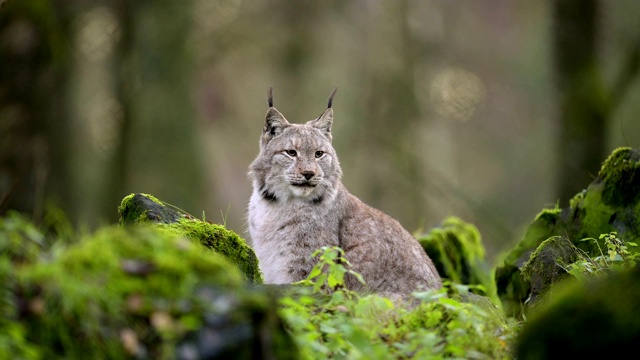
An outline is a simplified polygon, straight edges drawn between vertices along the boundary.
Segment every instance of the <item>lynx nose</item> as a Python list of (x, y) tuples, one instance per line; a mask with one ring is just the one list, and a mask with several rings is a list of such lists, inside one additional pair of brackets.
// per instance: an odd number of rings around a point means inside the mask
[(306, 180), (310, 180), (315, 174), (315, 172), (311, 171), (303, 171), (302, 174), (305, 178)]

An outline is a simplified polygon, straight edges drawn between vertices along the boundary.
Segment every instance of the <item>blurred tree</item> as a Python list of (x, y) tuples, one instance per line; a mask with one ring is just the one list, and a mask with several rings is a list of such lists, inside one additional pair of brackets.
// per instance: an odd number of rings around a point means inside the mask
[(112, 161), (112, 172), (106, 204), (113, 209), (125, 195), (138, 191), (152, 193), (189, 211), (202, 210), (203, 184), (202, 160), (196, 130), (191, 92), (193, 59), (190, 37), (192, 21), (193, 1), (136, 1), (120, 0), (114, 3), (121, 33), (115, 58), (116, 95), (122, 110), (122, 118), (119, 122), (119, 144)]
[[(79, 221), (92, 226), (117, 220), (117, 206), (124, 195), (137, 191), (153, 193), (188, 210), (202, 208), (194, 206), (203, 196), (203, 179), (191, 95), (192, 44), (189, 40), (192, 21), (192, 1), (97, 1), (87, 2), (35, 0), (31, 1), (9, 1), (0, 13), (0, 215), (11, 208), (30, 214), (38, 221), (42, 216), (45, 200), (51, 200), (65, 211), (74, 223)], [(115, 99), (106, 99), (118, 103), (116, 111), (111, 111), (111, 104), (94, 103), (111, 84), (98, 84), (106, 78), (113, 81)], [(100, 142), (111, 138), (116, 139), (114, 152), (105, 150)], [(116, 55), (108, 52), (105, 37), (115, 37)], [(95, 68), (106, 64), (115, 64), (103, 76)], [(111, 18), (115, 19), (115, 30), (101, 27)], [(113, 61), (95, 62), (95, 58), (105, 59), (105, 54), (114, 57)], [(79, 96), (78, 92), (95, 92), (92, 97)], [(96, 111), (102, 115), (94, 120), (90, 118)], [(91, 104), (82, 104), (86, 99), (93, 100)], [(82, 72), (88, 66), (93, 68)]]
[(140, 7), (140, 3), (127, 0), (119, 0), (113, 3), (120, 28), (120, 37), (116, 47), (113, 72), (116, 74), (115, 95), (122, 111), (118, 132), (119, 138), (110, 166), (112, 173), (110, 182), (106, 192), (106, 198), (113, 199), (124, 196), (129, 192), (127, 188), (127, 178), (129, 171), (129, 156), (133, 135), (131, 130), (132, 118), (132, 97), (133, 87), (132, 81), (136, 78), (133, 66), (134, 42), (135, 29), (134, 28), (136, 7)]
[(45, 197), (51, 199), (68, 212), (74, 212), (74, 183), (71, 177), (69, 158), (71, 139), (70, 123), (65, 91), (70, 72), (69, 57), (70, 19), (73, 15), (71, 2), (42, 0), (27, 1), (8, 1), (0, 10), (0, 93), (0, 216), (11, 208), (29, 214), (38, 222), (42, 216)]
[[(419, 47), (410, 30), (408, 22), (411, 1), (404, 0), (386, 4), (381, 13), (375, 15), (383, 18), (369, 21), (367, 31), (373, 39), (369, 39), (372, 46), (368, 49), (367, 58), (380, 58), (373, 61), (374, 65), (365, 72), (366, 93), (365, 104), (359, 124), (359, 132), (364, 145), (363, 150), (374, 159), (365, 171), (369, 181), (365, 182), (366, 197), (376, 206), (384, 205), (385, 209), (393, 216), (405, 220), (403, 225), (411, 229), (417, 228), (424, 219), (430, 217), (428, 205), (421, 194), (415, 192), (425, 187), (422, 165), (414, 150), (415, 145), (419, 140), (416, 135), (416, 125), (421, 119), (420, 107), (415, 92), (416, 86), (415, 81), (416, 63), (424, 60), (424, 54), (418, 54)], [(386, 27), (380, 33), (381, 23), (385, 23)]]
[(596, 47), (598, 35), (598, 2), (594, 0), (552, 0), (554, 15), (554, 40), (556, 80), (560, 107), (559, 165), (558, 172), (560, 202), (564, 204), (591, 181), (591, 177), (596, 175), (605, 154), (605, 128), (607, 100), (598, 62)]
[(610, 88), (604, 83), (601, 67), (598, 61), (597, 42), (600, 32), (599, 14), (600, 6), (598, 0), (552, 0), (554, 27), (553, 25), (555, 70), (557, 93), (560, 108), (558, 172), (558, 194), (560, 202), (564, 204), (593, 180), (606, 156), (606, 123), (612, 112), (621, 101), (637, 73), (640, 65), (640, 48), (638, 40), (622, 60), (621, 71)]

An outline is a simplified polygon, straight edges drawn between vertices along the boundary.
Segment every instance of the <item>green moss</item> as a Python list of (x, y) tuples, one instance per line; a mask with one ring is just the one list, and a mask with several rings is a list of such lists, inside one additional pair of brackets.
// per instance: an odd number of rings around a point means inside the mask
[[(575, 245), (589, 253), (598, 249), (593, 247), (595, 243), (587, 242), (578, 243), (578, 240), (588, 237), (592, 237), (597, 239), (600, 234), (607, 233), (617, 230), (612, 225), (611, 220), (613, 215), (620, 210), (610, 206), (605, 203), (602, 198), (604, 186), (602, 182), (597, 182), (590, 185), (582, 201), (578, 202), (572, 210), (574, 215), (573, 218), (574, 223), (580, 225), (575, 227), (570, 234)], [(601, 246), (605, 245), (600, 241)]]
[(27, 330), (23, 323), (17, 322), (20, 312), (20, 301), (14, 296), (18, 281), (17, 270), (28, 266), (38, 261), (45, 248), (45, 237), (34, 225), (19, 213), (10, 211), (5, 218), (0, 218), (0, 314), (0, 359), (40, 359), (42, 352), (39, 346), (26, 340), (27, 336)]
[[(571, 206), (573, 231), (568, 233), (576, 245), (589, 253), (599, 250), (593, 242), (576, 243), (576, 240), (588, 237), (598, 238), (598, 235), (615, 231), (626, 241), (640, 241), (640, 224), (637, 219), (640, 212), (637, 211), (640, 204), (640, 150), (632, 150), (628, 148), (619, 148), (604, 162), (597, 179), (591, 183), (581, 197), (576, 196)], [(601, 240), (598, 245), (604, 246)]]
[(521, 317), (525, 310), (525, 303), (531, 289), (530, 282), (525, 279), (522, 275), (519, 267), (510, 263), (505, 263), (495, 268), (495, 277), (497, 292), (505, 314), (517, 318)]
[[(163, 353), (160, 344), (171, 344), (191, 327), (200, 325), (200, 316), (210, 308), (197, 297), (197, 287), (206, 284), (227, 289), (239, 288), (243, 283), (242, 277), (222, 256), (203, 253), (199, 247), (184, 239), (147, 228), (130, 229), (106, 228), (70, 247), (55, 252), (51, 261), (38, 263), (20, 273), (20, 281), (25, 300), (32, 304), (38, 304), (26, 319), (30, 340), (41, 345), (49, 352), (46, 357), (62, 354), (70, 358), (122, 358), (135, 354), (128, 354), (121, 341), (121, 331), (128, 329), (145, 347)], [(148, 321), (154, 318), (165, 323), (161, 326), (149, 326)], [(196, 319), (195, 323), (185, 327), (182, 323), (188, 319)]]
[(637, 280), (640, 276), (640, 269), (636, 268), (622, 273), (615, 273), (610, 276), (594, 281), (584, 282), (573, 282), (559, 289), (530, 315), (521, 332), (518, 340), (516, 359), (546, 359), (558, 357), (559, 354), (569, 354), (576, 358), (625, 358), (637, 348), (637, 340), (640, 336), (640, 284)]
[(556, 207), (548, 209), (544, 209), (539, 213), (528, 227), (522, 240), (517, 244), (515, 248), (508, 252), (503, 261), (510, 264), (515, 263), (522, 265), (528, 258), (531, 253), (545, 240), (557, 233), (559, 228), (562, 229), (561, 218), (562, 209)]
[(418, 240), (433, 261), (440, 275), (456, 283), (463, 284), (482, 285), (487, 295), (497, 300), (494, 283), (490, 276), (490, 272), (485, 260), (485, 252), (478, 229), (473, 225), (465, 222), (455, 217), (448, 217), (441, 226), (418, 238)]
[(0, 218), (0, 254), (13, 262), (26, 263), (31, 263), (37, 260), (40, 254), (45, 247), (45, 237), (28, 219), (16, 212), (10, 211), (5, 218)]
[(554, 235), (558, 232), (558, 227), (562, 228), (561, 219), (560, 217), (562, 210), (558, 207), (550, 209), (543, 209), (536, 217), (532, 223), (528, 228), (522, 241), (518, 245), (515, 252), (511, 254), (507, 261), (521, 258), (523, 254), (534, 250), (545, 240)]
[(524, 307), (523, 305), (529, 296), (531, 285), (529, 281), (523, 277), (520, 268), (526, 263), (530, 256), (543, 241), (551, 237), (558, 232), (558, 228), (564, 228), (560, 225), (562, 210), (557, 207), (550, 209), (543, 209), (536, 217), (527, 230), (522, 240), (505, 257), (501, 264), (497, 266), (494, 272), (497, 293), (507, 314), (518, 317), (523, 314)]
[(151, 221), (161, 223), (169, 223), (174, 222), (183, 217), (185, 215), (166, 205), (161, 201), (151, 195), (138, 193), (139, 194), (131, 194), (123, 198), (118, 208), (118, 212), (120, 216), (120, 225), (128, 224), (145, 221)]
[(554, 236), (544, 241), (530, 257), (528, 261), (523, 265), (520, 271), (525, 281), (529, 282), (530, 286), (530, 290), (528, 299), (530, 304), (534, 305), (542, 298), (546, 297), (553, 285), (561, 281), (570, 277), (568, 273), (559, 264), (570, 264), (577, 260), (578, 254), (574, 245), (566, 238), (559, 236)]
[[(54, 246), (46, 261), (37, 261), (27, 266), (11, 266), (15, 281), (2, 284), (2, 293), (14, 294), (17, 300), (10, 304), (10, 324), (19, 324), (10, 328), (0, 321), (0, 330), (16, 333), (30, 346), (32, 358), (68, 358), (75, 359), (174, 358), (181, 349), (197, 349), (202, 335), (214, 333), (220, 336), (214, 345), (219, 353), (246, 359), (261, 355), (295, 359), (296, 349), (275, 310), (275, 297), (260, 289), (249, 289), (242, 274), (223, 256), (214, 252), (203, 251), (202, 246), (171, 232), (147, 225), (125, 227), (109, 227), (79, 239), (75, 244)], [(7, 334), (0, 336), (0, 357), (3, 353), (3, 341), (7, 341)], [(287, 354), (282, 354), (276, 346), (287, 348)]]
[(603, 164), (599, 176), (604, 183), (603, 196), (603, 201), (614, 206), (627, 206), (637, 202), (640, 198), (640, 149), (633, 150), (629, 147), (616, 149)]
[(194, 240), (198, 241), (207, 248), (225, 256), (238, 266), (238, 267), (248, 280), (253, 283), (263, 283), (262, 275), (259, 269), (257, 257), (253, 251), (240, 236), (220, 225), (212, 224), (197, 220), (191, 220), (182, 218), (177, 223), (167, 224), (157, 224), (158, 227), (177, 234), (182, 234)]
[[(540, 258), (549, 256), (544, 253), (547, 253), (549, 249), (557, 249), (565, 247), (571, 247), (571, 243), (568, 239), (558, 236), (553, 236), (540, 244), (521, 268), (521, 272), (526, 280), (530, 280), (532, 274), (540, 271), (544, 271), (548, 270), (548, 263), (540, 261)], [(558, 253), (556, 256), (552, 256), (553, 260), (558, 256), (562, 256)], [(551, 251), (555, 254), (557, 252)]]
[(240, 236), (222, 226), (196, 219), (192, 216), (164, 203), (151, 195), (145, 194), (131, 194), (123, 199), (119, 208), (120, 218), (120, 224), (143, 223), (152, 223), (164, 230), (176, 234), (182, 235), (199, 242), (207, 248), (225, 256), (238, 267), (249, 281), (258, 284), (263, 282), (262, 275), (259, 270), (257, 257), (253, 251)]
[(570, 208), (576, 209), (575, 208), (582, 202), (584, 198), (586, 193), (586, 189), (584, 189), (573, 197), (573, 198), (569, 200)]
[[(598, 242), (581, 242), (585, 237), (598, 239), (599, 235), (616, 231), (622, 240), (640, 242), (640, 149), (620, 148), (615, 150), (603, 164), (598, 177), (585, 189), (571, 199), (568, 208), (545, 209), (537, 216), (515, 248), (507, 254), (502, 264), (496, 268), (496, 280), (498, 294), (503, 302), (515, 303), (522, 302), (529, 298), (530, 292), (524, 295), (507, 289), (526, 289), (530, 285), (512, 269), (522, 267), (536, 248), (545, 240), (557, 236), (565, 237), (589, 256), (599, 256), (601, 248), (605, 248), (602, 239)], [(637, 247), (630, 250), (636, 253)]]
[[(178, 232), (160, 228), (148, 222), (125, 227), (110, 227), (76, 238), (71, 242), (47, 238), (26, 218), (14, 213), (0, 219), (0, 309), (0, 359), (71, 359), (184, 358), (200, 351), (213, 351), (222, 358), (228, 357), (247, 359), (264, 357), (283, 359), (298, 358), (298, 351), (276, 310), (276, 295), (264, 287), (249, 287), (245, 278), (223, 255), (206, 249)], [(212, 334), (216, 334), (216, 342), (203, 341)], [(201, 353), (196, 356), (202, 358), (212, 353)], [(229, 233), (223, 233), (225, 238), (233, 238)]]

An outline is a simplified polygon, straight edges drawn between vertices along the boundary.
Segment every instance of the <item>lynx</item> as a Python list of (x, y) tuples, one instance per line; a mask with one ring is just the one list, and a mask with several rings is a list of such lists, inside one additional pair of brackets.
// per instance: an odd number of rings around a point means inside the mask
[(367, 205), (349, 192), (341, 182), (342, 171), (335, 150), (332, 145), (333, 99), (336, 89), (330, 95), (327, 108), (320, 116), (303, 124), (290, 123), (273, 105), (272, 88), (268, 94), (268, 108), (259, 145), (259, 154), (248, 169), (253, 188), (248, 208), (248, 225), (252, 246), (257, 256), (266, 284), (287, 284), (305, 279), (316, 262), (310, 257), (313, 251), (324, 246), (340, 246), (344, 251), (345, 257), (352, 265), (352, 269), (362, 275), (366, 283), (366, 288), (353, 276), (345, 278), (345, 285), (352, 290), (377, 292), (394, 298), (405, 297), (413, 291), (441, 288), (441, 280), (431, 260), (419, 243), (395, 220), (382, 212)]

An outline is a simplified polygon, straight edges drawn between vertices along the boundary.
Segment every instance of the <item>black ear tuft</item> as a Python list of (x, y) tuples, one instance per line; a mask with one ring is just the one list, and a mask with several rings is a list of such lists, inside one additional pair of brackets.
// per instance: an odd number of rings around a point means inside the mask
[(337, 87), (335, 87), (332, 91), (330, 95), (328, 100), (328, 104), (327, 108), (332, 108), (332, 104), (333, 98), (335, 94), (337, 91)]
[(268, 98), (268, 103), (269, 107), (273, 107), (273, 87), (271, 86), (270, 85), (267, 96)]

